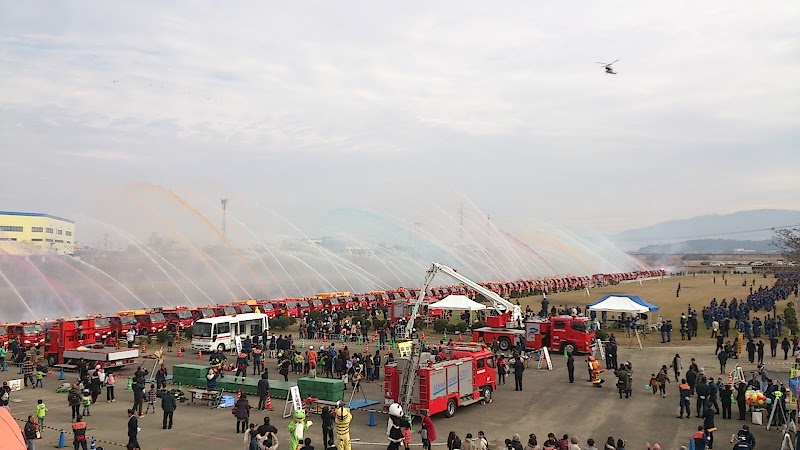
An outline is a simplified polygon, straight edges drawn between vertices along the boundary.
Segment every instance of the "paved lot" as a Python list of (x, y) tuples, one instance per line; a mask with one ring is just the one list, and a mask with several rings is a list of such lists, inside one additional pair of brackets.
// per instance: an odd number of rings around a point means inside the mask
[[(614, 374), (604, 374), (608, 388), (596, 389), (590, 386), (581, 358), (576, 358), (576, 384), (568, 384), (564, 357), (554, 356), (554, 371), (537, 370), (535, 364), (525, 372), (524, 392), (514, 392), (512, 383), (500, 387), (490, 405), (477, 404), (458, 410), (454, 418), (433, 417), (441, 445), (449, 431), (455, 431), (463, 438), (467, 432), (485, 431), (494, 449), (501, 449), (503, 439), (517, 432), (525, 439), (532, 432), (543, 441), (548, 433), (578, 435), (583, 446), (589, 436), (602, 443), (609, 436), (626, 439), (628, 449), (643, 449), (645, 441), (658, 442), (666, 449), (675, 449), (688, 443), (688, 438), (700, 423), (700, 419), (677, 419), (677, 386), (671, 383), (666, 400), (652, 394), (644, 388), (650, 374), (663, 364), (668, 364), (676, 351), (680, 353), (685, 364), (694, 356), (709, 374), (719, 372), (712, 346), (680, 347), (655, 346), (644, 350), (629, 348), (623, 340), (619, 356), (620, 361), (629, 360), (634, 364), (634, 395), (630, 400), (620, 399), (613, 386)], [(140, 420), (141, 431), (139, 440), (144, 449), (214, 449), (243, 448), (242, 436), (235, 433), (235, 420), (228, 409), (214, 410), (201, 406), (192, 406), (180, 403), (175, 415), (175, 429), (161, 430), (161, 410)], [(116, 403), (108, 404), (103, 401), (92, 407), (92, 416), (87, 419), (90, 429), (89, 434), (101, 441), (126, 444), (126, 410), (132, 403), (132, 393), (125, 390), (126, 379), (119, 378)], [(56, 394), (57, 376), (51, 376), (43, 390), (24, 390), (13, 394), (12, 414), (21, 419), (32, 413), (38, 398), (43, 398), (50, 410), (46, 423), (48, 427), (69, 429), (69, 411), (64, 394)], [(355, 411), (351, 436), (361, 441), (357, 447), (385, 448), (386, 416), (377, 416), (378, 427), (367, 427), (368, 412)], [(744, 422), (724, 420), (717, 416), (716, 448), (729, 448), (728, 439)], [(778, 449), (781, 433), (753, 426), (759, 449)], [(287, 420), (280, 418), (284, 400), (276, 400), (270, 417), (278, 429), (282, 449), (286, 450), (285, 443)], [(769, 359), (772, 375), (785, 381), (788, 377), (789, 364)], [(38, 448), (52, 448), (57, 442), (58, 432), (48, 429)], [(366, 383), (365, 389), (368, 399), (382, 400), (381, 385)], [(316, 420), (310, 434), (317, 448), (321, 449), (320, 421)], [(167, 357), (167, 365), (198, 362), (192, 355), (183, 358)], [(0, 373), (1, 380), (15, 379), (16, 368), (10, 368), (11, 372)], [(253, 410), (252, 421), (260, 423), (265, 414)], [(755, 367), (743, 364), (746, 374)], [(145, 360), (146, 367), (152, 367), (152, 360)], [(360, 346), (351, 346), (355, 351), (361, 350)], [(106, 448), (119, 448), (103, 443)]]

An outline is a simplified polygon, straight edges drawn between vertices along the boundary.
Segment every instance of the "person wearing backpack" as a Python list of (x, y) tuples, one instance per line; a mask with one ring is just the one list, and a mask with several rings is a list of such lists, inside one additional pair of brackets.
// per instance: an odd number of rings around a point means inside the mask
[(450, 450), (460, 450), (461, 448), (461, 440), (456, 434), (454, 431), (451, 431), (448, 436), (447, 441), (447, 449)]
[(109, 372), (105, 377), (105, 381), (107, 397), (107, 402), (115, 402), (114, 388), (115, 384), (115, 376)]
[(82, 399), (79, 391), (77, 385), (73, 384), (68, 392), (67, 397), (68, 403), (71, 409), (71, 419), (74, 423), (80, 416), (80, 407), (82, 403)]

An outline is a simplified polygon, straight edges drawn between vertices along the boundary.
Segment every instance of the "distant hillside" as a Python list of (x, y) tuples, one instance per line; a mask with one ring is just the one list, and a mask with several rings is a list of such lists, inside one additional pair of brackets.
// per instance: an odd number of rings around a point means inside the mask
[(720, 215), (718, 214), (699, 216), (686, 219), (666, 221), (647, 227), (628, 230), (610, 237), (613, 242), (622, 248), (629, 251), (638, 249), (644, 246), (675, 243), (698, 240), (715, 239), (736, 239), (746, 241), (769, 241), (775, 235), (771, 228), (800, 224), (800, 211), (794, 210), (768, 210), (752, 210)]
[(708, 239), (700, 239), (667, 244), (649, 245), (641, 248), (635, 253), (644, 254), (724, 254), (728, 255), (738, 253), (754, 253), (758, 254), (773, 253), (777, 253), (778, 249), (773, 245), (771, 240), (754, 241), (750, 240)]

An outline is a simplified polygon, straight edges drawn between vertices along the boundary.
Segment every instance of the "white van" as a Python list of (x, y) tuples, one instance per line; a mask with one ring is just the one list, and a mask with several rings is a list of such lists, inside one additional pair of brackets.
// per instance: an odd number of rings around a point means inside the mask
[(193, 324), (192, 351), (209, 351), (216, 349), (222, 352), (226, 350), (237, 348), (236, 337), (243, 339), (257, 335), (261, 335), (264, 330), (268, 330), (268, 319), (266, 314), (256, 313), (246, 313), (241, 314), (199, 319)]

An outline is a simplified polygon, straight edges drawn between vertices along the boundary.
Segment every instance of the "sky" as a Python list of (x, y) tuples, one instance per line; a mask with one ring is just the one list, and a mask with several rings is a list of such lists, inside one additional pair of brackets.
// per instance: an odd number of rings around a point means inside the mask
[[(208, 192), (207, 202), (229, 195), (252, 208), (267, 205), (300, 223), (317, 220), (340, 207), (385, 211), (409, 221), (424, 220), (418, 205), (432, 203), (453, 211), (467, 201), (509, 230), (519, 230), (532, 220), (608, 233), (694, 215), (764, 208), (800, 209), (800, 27), (800, 5), (797, 1), (639, 2), (305, 2), (47, 2), (0, 2), (0, 206), (0, 210), (40, 211), (73, 218), (89, 211), (101, 219), (109, 198), (126, 207), (128, 192), (143, 182), (189, 193)], [(617, 75), (606, 75), (597, 61), (616, 61)]]

